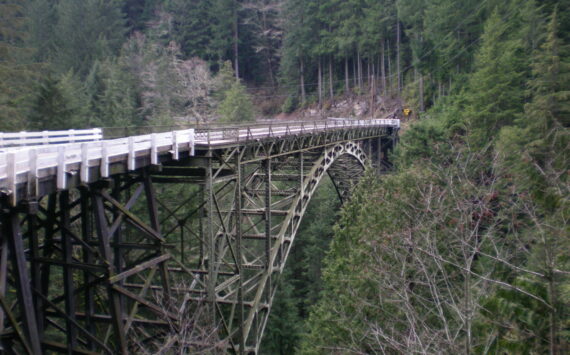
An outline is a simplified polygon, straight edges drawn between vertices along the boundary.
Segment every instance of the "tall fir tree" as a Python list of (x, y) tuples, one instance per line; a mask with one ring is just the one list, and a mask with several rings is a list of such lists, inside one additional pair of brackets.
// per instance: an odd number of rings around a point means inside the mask
[(53, 66), (58, 73), (65, 73), (70, 70), (77, 72), (80, 76), (85, 77), (95, 61), (117, 54), (125, 39), (126, 25), (120, 2), (113, 0), (87, 0), (83, 1), (67, 0), (60, 0), (56, 7), (57, 23), (55, 27), (55, 46), (51, 54)]
[(489, 143), (496, 135), (500, 128), (513, 123), (521, 114), (523, 109), (524, 85), (524, 76), (527, 65), (521, 40), (510, 36), (509, 26), (512, 24), (506, 19), (502, 18), (498, 10), (495, 10), (486, 22), (484, 32), (481, 37), (481, 45), (475, 58), (475, 71), (471, 76), (465, 95), (466, 99), (465, 115), (472, 143), (480, 147)]
[(76, 76), (71, 71), (59, 78), (48, 76), (41, 84), (35, 98), (30, 116), (30, 125), (33, 130), (58, 130), (84, 128), (89, 125), (88, 118), (88, 102), (84, 92), (84, 88)]
[(27, 28), (27, 19), (25, 15), (26, 1), (1, 1), (0, 6), (0, 130), (20, 130), (25, 128), (27, 123), (27, 116), (33, 91), (34, 80), (38, 75), (38, 68), (33, 65), (31, 60), (34, 52), (31, 48), (26, 46), (29, 35)]

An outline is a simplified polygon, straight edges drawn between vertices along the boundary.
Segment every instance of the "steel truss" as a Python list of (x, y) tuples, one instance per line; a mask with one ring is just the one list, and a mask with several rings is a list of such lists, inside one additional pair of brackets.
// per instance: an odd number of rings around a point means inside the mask
[(388, 168), (387, 154), (394, 144), (398, 132), (389, 128), (372, 127), (358, 130), (347, 129), (310, 135), (296, 135), (223, 146), (196, 146), (196, 156), (111, 177), (76, 189), (60, 191), (11, 207), (7, 199), (2, 204), (0, 247), (0, 344), (7, 353), (136, 353), (145, 350), (151, 352), (166, 344), (198, 352), (212, 346), (238, 354), (257, 353), (268, 318), (279, 277), (283, 270), (304, 213), (320, 181), (329, 174), (342, 201), (348, 199), (351, 189), (369, 165), (381, 170)]

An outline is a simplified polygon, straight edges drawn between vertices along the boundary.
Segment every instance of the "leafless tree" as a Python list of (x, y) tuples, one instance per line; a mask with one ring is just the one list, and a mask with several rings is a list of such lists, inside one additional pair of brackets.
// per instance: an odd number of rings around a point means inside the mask
[[(219, 338), (219, 329), (212, 319), (212, 308), (210, 304), (192, 299), (189, 293), (179, 294), (166, 299), (163, 293), (154, 293), (157, 302), (163, 309), (168, 310), (170, 314), (176, 314), (177, 318), (173, 319), (165, 314), (163, 320), (168, 323), (168, 327), (157, 335), (151, 336), (142, 329), (134, 328), (132, 337), (136, 353), (148, 355), (173, 354), (183, 355), (200, 353), (212, 355), (225, 354), (227, 350), (227, 342)], [(183, 290), (188, 288), (182, 283), (173, 289)]]

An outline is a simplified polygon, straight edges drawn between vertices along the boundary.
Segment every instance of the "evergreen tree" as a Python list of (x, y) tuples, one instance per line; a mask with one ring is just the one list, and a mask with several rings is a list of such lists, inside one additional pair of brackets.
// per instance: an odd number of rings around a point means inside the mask
[(92, 125), (106, 127), (121, 127), (134, 126), (142, 124), (142, 120), (137, 113), (137, 91), (135, 85), (135, 79), (130, 74), (125, 64), (121, 62), (124, 58), (117, 59), (108, 59), (103, 62), (95, 62), (87, 80), (87, 86), (91, 110), (91, 117), (88, 124)]
[(60, 0), (56, 7), (57, 21), (55, 28), (55, 48), (51, 54), (54, 67), (59, 73), (65, 73), (71, 69), (83, 77), (86, 76), (94, 62), (105, 57), (117, 54), (123, 43), (126, 30), (125, 20), (119, 2), (114, 0), (87, 0), (83, 1), (69, 0)]
[(147, 23), (151, 20), (155, 10), (163, 3), (163, 0), (124, 0), (124, 2), (122, 10), (126, 17), (127, 21), (127, 25), (131, 31), (141, 31), (145, 29)]
[(211, 42), (208, 49), (210, 56), (221, 63), (222, 61), (231, 60), (233, 63), (235, 72), (236, 58), (237, 54), (239, 57), (240, 39), (240, 28), (239, 24), (240, 20), (239, 4), (237, 0), (212, 0), (209, 13), (212, 20), (210, 24), (211, 32)]
[(30, 124), (33, 130), (59, 130), (83, 128), (87, 126), (87, 119), (88, 107), (86, 97), (80, 82), (70, 71), (59, 79), (48, 77), (43, 81), (39, 89), (33, 105), (30, 117)]
[[(214, 21), (212, 9), (214, 1), (206, 1), (202, 0), (198, 1), (170, 0), (166, 2), (165, 10), (172, 15), (172, 34), (168, 40), (172, 39), (180, 44), (182, 52), (186, 57), (191, 57), (196, 56), (205, 59), (219, 59), (219, 53), (214, 54), (215, 50), (212, 48), (213, 36), (218, 36), (221, 34), (214, 34)], [(226, 37), (231, 37), (227, 33)]]
[(306, 83), (308, 79), (308, 75), (311, 56), (309, 52), (311, 47), (316, 43), (318, 37), (313, 35), (313, 30), (316, 20), (315, 1), (289, 0), (285, 2), (285, 8), (283, 14), (285, 21), (284, 35), (280, 68), (283, 83), (294, 88), (294, 92), (301, 97), (301, 104), (304, 105), (306, 101)]
[(55, 41), (55, 25), (57, 21), (55, 7), (56, 1), (50, 0), (30, 0), (26, 8), (26, 12), (28, 19), (28, 27), (30, 35), (26, 42), (31, 47), (35, 49), (33, 57), (35, 61), (47, 64), (50, 59), (50, 54), (54, 52)]
[(25, 2), (19, 1), (0, 1), (0, 130), (20, 130), (26, 128), (28, 111), (33, 89), (33, 80), (38, 76), (37, 68), (31, 64), (31, 58), (33, 54), (33, 50), (25, 45), (29, 35), (26, 28)]
[[(570, 164), (569, 148), (570, 142), (570, 47), (559, 38), (558, 17), (554, 11), (549, 22), (545, 41), (535, 53), (532, 65), (532, 79), (530, 83), (531, 100), (525, 107), (525, 113), (514, 127), (508, 127), (502, 130), (499, 150), (504, 158), (504, 168), (516, 177), (519, 184), (520, 194), (530, 193), (533, 201), (529, 204), (536, 213), (527, 236), (528, 243), (533, 245), (527, 264), (537, 271), (536, 283), (545, 289), (549, 306), (548, 312), (543, 312), (543, 329), (548, 330), (547, 345), (543, 344), (543, 351), (547, 352), (547, 346), (551, 354), (563, 353), (564, 345), (569, 343), (569, 336), (562, 330), (568, 326), (570, 298), (568, 294), (568, 285), (570, 281), (564, 271), (570, 269), (570, 263), (565, 252), (570, 246), (567, 217), (570, 212), (570, 206), (567, 198), (570, 194), (567, 171)], [(544, 315), (549, 314), (548, 321)]]
[[(558, 36), (558, 29), (557, 14), (554, 13), (548, 26), (547, 37), (543, 44), (535, 53), (532, 68), (533, 77), (530, 83), (530, 92), (533, 98), (525, 107), (525, 113), (518, 122), (520, 128), (512, 128), (504, 131), (505, 140), (509, 142), (509, 137), (515, 137), (525, 154), (526, 159), (517, 164), (529, 178), (526, 186), (535, 191), (537, 198), (545, 203), (555, 206), (555, 202), (546, 203), (552, 199), (557, 200), (563, 197), (558, 192), (557, 197), (551, 195), (554, 190), (548, 190), (552, 183), (544, 172), (549, 170), (560, 171), (564, 170), (570, 162), (568, 154), (570, 115), (570, 47), (562, 42)], [(566, 174), (559, 174), (562, 179)]]
[(244, 85), (236, 80), (231, 85), (223, 94), (224, 98), (220, 103), (218, 109), (222, 122), (232, 123), (240, 123), (254, 120), (254, 108), (251, 99), (246, 90)]
[(498, 11), (495, 11), (486, 22), (484, 32), (481, 38), (481, 45), (475, 60), (475, 72), (471, 75), (466, 94), (466, 104), (465, 113), (472, 142), (478, 146), (482, 146), (490, 142), (501, 127), (511, 124), (522, 112), (523, 107), (524, 87), (523, 82), (525, 71), (525, 58), (521, 41), (516, 38), (510, 38), (508, 29), (511, 22), (503, 20)]

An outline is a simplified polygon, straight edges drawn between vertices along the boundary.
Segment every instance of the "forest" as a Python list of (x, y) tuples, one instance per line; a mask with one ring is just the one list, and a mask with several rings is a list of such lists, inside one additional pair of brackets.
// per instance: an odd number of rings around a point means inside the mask
[(323, 116), (340, 101), (363, 100), (371, 104), (364, 116), (373, 117), (387, 100), (397, 100), (414, 112), (405, 124), (393, 157), (394, 171), (381, 177), (369, 172), (342, 209), (330, 182), (323, 185), (309, 208), (283, 277), (261, 350), (265, 354), (570, 354), (570, 132), (570, 0), (39, 0), (0, 0), (0, 131), (199, 124), (214, 122), (242, 122), (289, 113), (301, 118), (310, 109)]

